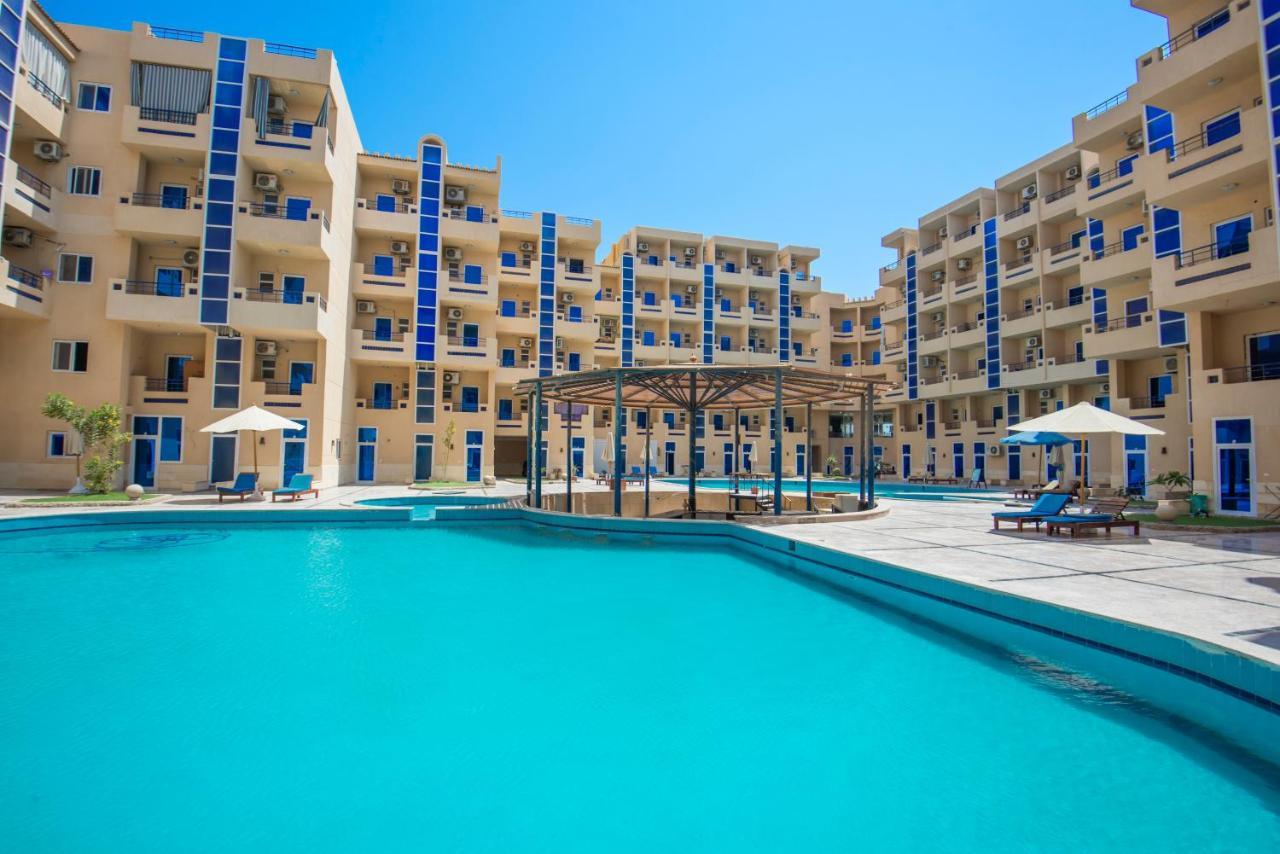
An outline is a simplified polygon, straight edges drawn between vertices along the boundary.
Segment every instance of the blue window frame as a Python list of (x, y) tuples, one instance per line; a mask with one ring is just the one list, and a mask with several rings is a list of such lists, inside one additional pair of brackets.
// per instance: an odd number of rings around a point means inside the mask
[(501, 352), (501, 367), (508, 368), (516, 366), (516, 350), (512, 348), (504, 348)]
[(1213, 234), (1217, 257), (1221, 258), (1249, 251), (1249, 235), (1252, 229), (1252, 215), (1245, 215), (1214, 224), (1213, 229)]
[(111, 95), (111, 87), (104, 84), (81, 82), (78, 89), (77, 108), (82, 111), (101, 112), (106, 112), (110, 111)]
[(517, 267), (516, 253), (512, 252), (502, 252), (500, 262), (502, 267), (508, 267), (512, 268)]
[(1247, 343), (1248, 371), (1250, 380), (1259, 380), (1280, 378), (1280, 333), (1273, 332), (1248, 336)]
[(52, 457), (59, 457), (66, 456), (68, 452), (67, 436), (65, 432), (59, 431), (51, 431), (48, 435), (47, 456)]
[(497, 402), (497, 419), (500, 421), (509, 421), (513, 420), (513, 400), (505, 398), (500, 398)]
[(1068, 306), (1075, 306), (1083, 303), (1084, 299), (1084, 286), (1073, 286), (1067, 290), (1067, 302)]
[(1148, 384), (1150, 403), (1153, 408), (1164, 407), (1166, 396), (1173, 393), (1173, 377), (1168, 374), (1162, 374), (1149, 377)]
[(1239, 134), (1241, 130), (1240, 115), (1238, 109), (1226, 114), (1205, 122), (1203, 129), (1205, 147), (1210, 146)]
[(393, 408), (392, 393), (392, 384), (388, 382), (375, 382), (373, 385), (373, 392), (371, 408), (378, 410), (388, 410)]
[(1137, 247), (1139, 242), (1139, 237), (1144, 233), (1144, 225), (1140, 224), (1123, 229), (1121, 233), (1121, 242), (1123, 251), (1128, 251)]
[(460, 395), (459, 411), (464, 412), (473, 413), (479, 411), (479, 387), (467, 386), (462, 386)]
[(391, 194), (377, 194), (375, 198), (375, 207), (378, 212), (396, 212), (398, 204), (398, 200), (396, 196)]
[(382, 276), (395, 276), (395, 260), (394, 256), (388, 255), (373, 255), (373, 271), (375, 275)]

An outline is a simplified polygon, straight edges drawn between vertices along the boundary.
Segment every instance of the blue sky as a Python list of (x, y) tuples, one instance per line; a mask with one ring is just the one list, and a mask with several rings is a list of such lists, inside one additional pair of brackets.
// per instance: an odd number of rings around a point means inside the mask
[(1133, 83), (1134, 57), (1165, 40), (1162, 20), (1118, 0), (935, 2), (899, 0), (872, 5), (851, 2), (611, 3), (409, 2), (275, 2), (178, 5), (152, 0), (107, 4), (97, 0), (47, 0), (48, 11), (62, 21), (125, 29), (133, 19), (335, 50), (366, 149), (408, 154), (422, 132), (442, 133), (455, 161), (484, 166), (503, 156), (503, 206), (600, 218), (606, 244), (631, 225), (640, 224), (819, 246), (825, 287), (860, 297), (875, 289), (875, 269), (890, 258), (879, 236), (1069, 140), (1070, 117)]

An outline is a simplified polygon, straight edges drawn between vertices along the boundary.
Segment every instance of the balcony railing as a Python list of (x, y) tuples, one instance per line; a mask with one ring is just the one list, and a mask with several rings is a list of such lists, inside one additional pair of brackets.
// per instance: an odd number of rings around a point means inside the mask
[(1239, 135), (1241, 131), (1241, 119), (1238, 111), (1230, 121), (1225, 119), (1221, 121), (1211, 134), (1206, 130), (1179, 142), (1171, 149), (1167, 150), (1167, 160), (1172, 161), (1184, 155), (1210, 146)]
[(28, 71), (27, 75), (28, 81), (33, 88), (42, 96), (58, 107), (62, 107), (65, 101), (62, 95), (54, 90), (46, 84), (34, 74)]
[(990, 429), (995, 428), (998, 424), (998, 419), (977, 419), (975, 423), (978, 429)]
[(896, 301), (884, 304), (883, 310), (888, 310), (893, 309), (904, 306), (906, 303), (906, 299), (901, 299)]
[(1034, 306), (1030, 308), (1019, 308), (1005, 313), (1004, 319), (1010, 321), (1032, 316), (1037, 313), (1038, 307)]
[(1215, 243), (1184, 251), (1176, 256), (1176, 268), (1186, 268), (1202, 263), (1249, 252), (1249, 240), (1247, 234), (1226, 243)]
[(1020, 206), (1010, 211), (1006, 212), (1003, 216), (1004, 221), (1009, 221), (1028, 213), (1031, 207), (1029, 203), (1025, 203)]
[(1037, 361), (1032, 360), (1032, 361), (1009, 363), (1006, 367), (1009, 372), (1019, 372), (1036, 368), (1039, 365)]
[(977, 274), (955, 279), (953, 283), (955, 288), (958, 289), (964, 286), (975, 283), (977, 280)]
[(975, 224), (967, 228), (963, 229), (952, 235), (952, 241), (957, 242), (974, 235), (978, 232), (979, 224)]
[(1223, 7), (1200, 21), (1191, 27), (1176, 35), (1167, 42), (1159, 46), (1160, 58), (1164, 59), (1181, 49), (1208, 35), (1224, 26), (1230, 20), (1230, 13), (1228, 7)]
[(487, 344), (487, 338), (476, 336), (447, 336), (446, 343), (450, 346), (469, 348), (484, 348)]
[(145, 377), (143, 382), (145, 391), (178, 392), (186, 392), (188, 388), (187, 378)]
[(253, 203), (240, 203), (240, 211), (247, 212), (252, 216), (295, 221), (320, 221), (324, 230), (328, 231), (330, 227), (327, 215), (322, 211), (317, 211), (309, 208), (301, 209), (295, 208), (291, 209), (286, 206), (278, 203), (268, 204), (253, 202)]
[(1100, 334), (1115, 331), (1122, 329), (1137, 328), (1141, 326), (1149, 319), (1149, 315), (1141, 314), (1132, 314), (1122, 317), (1113, 319), (1100, 326), (1096, 325), (1094, 327), (1095, 334)]
[(1240, 366), (1222, 368), (1223, 382), (1228, 383), (1250, 382), (1280, 379), (1280, 364), (1267, 364)]
[(150, 26), (149, 31), (151, 36), (156, 38), (189, 42), (196, 43), (201, 43), (205, 40), (203, 32), (165, 27)]
[(51, 197), (52, 188), (45, 182), (23, 167), (19, 165), (16, 170), (16, 177), (19, 182), (43, 196), (47, 198)]
[(8, 277), (13, 280), (33, 289), (39, 290), (43, 290), (43, 279), (35, 273), (19, 266), (11, 264), (9, 268)]
[(480, 206), (467, 206), (463, 207), (450, 207), (443, 212), (442, 216), (447, 219), (459, 221), (464, 221), (483, 224), (491, 221), (496, 222), (498, 218), (489, 216), (484, 208)]
[(264, 381), (265, 394), (275, 396), (300, 396), (302, 393), (302, 383), (296, 385), (289, 382), (279, 381)]
[(357, 201), (360, 206), (367, 210), (375, 212), (400, 213), (417, 213), (417, 208), (414, 203), (397, 198), (389, 204), (375, 200), (362, 199)]
[(1072, 184), (1047, 194), (1043, 198), (1044, 203), (1048, 204), (1068, 196), (1074, 193), (1078, 184)]
[(1049, 252), (1051, 256), (1059, 255), (1079, 247), (1081, 243), (1077, 240), (1070, 239), (1050, 247)]
[(943, 328), (930, 334), (923, 334), (919, 337), (921, 341), (932, 341), (943, 337), (947, 335), (947, 329)]
[(1028, 265), (1032, 263), (1034, 259), (1032, 255), (1029, 253), (1020, 258), (1011, 260), (1005, 263), (1004, 268), (1007, 271), (1017, 269)]
[(927, 246), (922, 249), (920, 253), (922, 256), (934, 253), (942, 248), (942, 244), (939, 242)]
[(185, 296), (187, 284), (180, 282), (160, 282), (140, 280), (126, 280), (123, 284), (123, 289), (126, 294), (181, 298)]
[(404, 342), (406, 335), (404, 332), (380, 332), (376, 330), (362, 329), (362, 340), (382, 342)]
[(881, 269), (882, 272), (890, 272), (898, 269), (901, 264), (901, 259), (900, 259), (885, 265)]
[(982, 375), (982, 371), (978, 369), (970, 369), (956, 372), (952, 376), (953, 379), (960, 380), (974, 379)]
[(1088, 109), (1085, 114), (1086, 120), (1091, 120), (1108, 111), (1126, 102), (1128, 98), (1128, 91), (1127, 89)]
[(173, 209), (188, 209), (190, 202), (187, 197), (174, 197), (155, 194), (136, 193), (129, 197), (129, 204), (136, 206), (153, 207)]
[(488, 276), (482, 273), (477, 277), (468, 278), (464, 273), (453, 270), (448, 271), (448, 281), (453, 283), (482, 286), (486, 285), (488, 281)]
[(532, 212), (509, 209), (501, 209), (500, 212), (502, 216), (519, 219), (532, 219), (533, 215)]
[(247, 289), (244, 292), (244, 299), (248, 302), (273, 303), (291, 305), (316, 304), (323, 310), (327, 310), (327, 301), (319, 294), (304, 292), (279, 290)]
[(1102, 249), (1092, 252), (1092, 260), (1099, 260), (1129, 251), (1131, 249), (1136, 248), (1136, 244), (1131, 246), (1126, 247), (1122, 241), (1119, 241), (1106, 245)]
[(1123, 160), (1113, 168), (1104, 172), (1092, 172), (1086, 178), (1089, 188), (1094, 189), (1102, 185), (1110, 182), (1118, 178), (1132, 173), (1134, 164), (1133, 160)]
[(197, 121), (198, 113), (151, 107), (139, 107), (139, 118), (143, 121), (151, 121), (174, 124), (195, 125)]
[(1165, 398), (1161, 397), (1132, 397), (1128, 399), (1130, 409), (1153, 409), (1165, 407)]
[(982, 325), (983, 325), (984, 321), (974, 320), (957, 325), (953, 331), (957, 333), (964, 332), (977, 328)]
[(269, 42), (264, 44), (264, 52), (273, 54), (313, 60), (317, 58), (317, 50), (313, 48), (309, 48), (277, 43), (271, 43)]

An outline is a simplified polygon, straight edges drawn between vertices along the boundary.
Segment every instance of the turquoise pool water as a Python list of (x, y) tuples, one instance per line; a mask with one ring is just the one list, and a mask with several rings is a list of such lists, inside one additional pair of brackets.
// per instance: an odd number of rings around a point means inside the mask
[[(897, 482), (877, 481), (875, 485), (876, 494), (881, 497), (923, 500), (948, 500), (949, 496), (962, 498), (966, 500), (982, 500), (1003, 501), (1007, 494), (998, 490), (980, 489), (949, 485), (931, 485)], [(815, 478), (813, 482), (813, 492), (859, 492), (858, 481), (828, 480)], [(697, 485), (710, 489), (732, 489), (733, 481), (729, 478), (698, 478)], [(783, 490), (787, 493), (805, 493), (805, 484), (804, 480), (783, 479)], [(761, 485), (761, 489), (772, 490), (772, 480), (760, 481), (743, 479), (743, 489), (749, 489), (750, 485)], [(666, 482), (687, 485), (687, 478), (663, 478)]]
[(1091, 680), (800, 581), (738, 550), (681, 539), (607, 539), (525, 525), (368, 524), (347, 526), (276, 522), (262, 525), (149, 525), (3, 535), (0, 602), (0, 846), (12, 851), (436, 851), (555, 852), (948, 850), (953, 851), (1143, 851), (1278, 850), (1280, 791), (1275, 770)]
[(503, 503), (507, 499), (499, 497), (489, 497), (477, 495), (407, 495), (390, 497), (359, 500), (356, 504), (374, 507), (410, 507), (412, 518), (416, 520), (431, 520), (435, 518), (435, 512), (437, 507), (485, 506)]

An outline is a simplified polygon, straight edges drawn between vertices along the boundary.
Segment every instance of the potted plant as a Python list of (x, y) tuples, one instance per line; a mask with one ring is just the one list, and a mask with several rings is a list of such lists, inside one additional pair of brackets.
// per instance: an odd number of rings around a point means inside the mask
[(1159, 475), (1151, 480), (1151, 484), (1163, 487), (1163, 497), (1157, 498), (1156, 517), (1162, 521), (1171, 521), (1188, 511), (1187, 500), (1192, 482), (1189, 476), (1179, 471), (1173, 470)]

